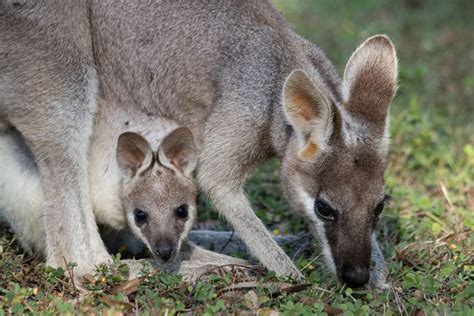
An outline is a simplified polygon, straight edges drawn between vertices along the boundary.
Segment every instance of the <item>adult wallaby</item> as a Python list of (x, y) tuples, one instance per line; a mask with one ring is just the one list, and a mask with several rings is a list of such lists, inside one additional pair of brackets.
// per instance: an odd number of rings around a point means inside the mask
[[(386, 36), (374, 36), (362, 44), (350, 58), (342, 81), (331, 63), (319, 48), (294, 33), (286, 21), (273, 7), (270, 1), (213, 0), (137, 1), (92, 0), (38, 4), (31, 2), (3, 3), (1, 7), (0, 42), (0, 115), (3, 125), (12, 124), (22, 133), (38, 162), (49, 207), (45, 219), (46, 226), (53, 219), (64, 224), (50, 229), (47, 236), (49, 264), (60, 265), (64, 256), (85, 266), (106, 258), (92, 222), (86, 177), (87, 153), (93, 118), (97, 108), (96, 89), (101, 88), (99, 97), (116, 109), (167, 117), (191, 129), (201, 150), (197, 170), (197, 178), (201, 189), (239, 233), (251, 252), (268, 268), (280, 275), (301, 275), (293, 263), (275, 242), (252, 210), (243, 190), (245, 180), (255, 167), (276, 155), (281, 161), (282, 190), (296, 210), (305, 217), (310, 228), (319, 239), (328, 265), (338, 278), (352, 286), (364, 285), (368, 280), (371, 258), (382, 258), (374, 234), (374, 227), (385, 200), (383, 177), (388, 147), (388, 109), (397, 87), (397, 60), (393, 45)], [(75, 222), (81, 243), (68, 227)], [(378, 267), (383, 267), (383, 260), (377, 260)], [(102, 252), (105, 256), (90, 256)]]

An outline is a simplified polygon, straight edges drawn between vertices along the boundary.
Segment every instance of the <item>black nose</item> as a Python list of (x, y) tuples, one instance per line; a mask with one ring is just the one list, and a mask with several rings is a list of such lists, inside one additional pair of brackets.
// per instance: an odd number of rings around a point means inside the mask
[(161, 241), (157, 243), (155, 249), (156, 253), (161, 259), (165, 261), (169, 260), (172, 255), (174, 250), (173, 248), (173, 244), (169, 241)]
[(369, 270), (368, 268), (346, 267), (343, 270), (343, 280), (348, 286), (352, 288), (356, 288), (364, 286), (369, 280), (370, 275)]

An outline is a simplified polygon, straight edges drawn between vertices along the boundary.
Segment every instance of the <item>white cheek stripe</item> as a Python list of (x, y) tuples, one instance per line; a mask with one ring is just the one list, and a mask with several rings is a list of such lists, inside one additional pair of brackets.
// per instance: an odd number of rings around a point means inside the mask
[(128, 223), (130, 228), (135, 236), (139, 238), (148, 248), (150, 252), (155, 253), (155, 251), (149, 242), (149, 241), (142, 233), (140, 229), (136, 226), (133, 213), (129, 213), (127, 217), (128, 217)]
[(195, 207), (190, 207), (189, 212), (189, 217), (186, 223), (183, 231), (178, 241), (177, 251), (177, 255), (179, 253), (182, 245), (182, 243), (188, 236), (191, 229), (194, 224), (196, 215), (197, 212)]
[(310, 223), (313, 233), (316, 233), (319, 238), (319, 242), (321, 246), (322, 252), (328, 266), (332, 273), (336, 274), (336, 269), (334, 261), (332, 254), (326, 235), (324, 224), (316, 215), (314, 212), (314, 207), (315, 199), (310, 196), (305, 190), (301, 189), (298, 191), (301, 192), (301, 198), (304, 206), (304, 210), (308, 217), (312, 219), (312, 223)]

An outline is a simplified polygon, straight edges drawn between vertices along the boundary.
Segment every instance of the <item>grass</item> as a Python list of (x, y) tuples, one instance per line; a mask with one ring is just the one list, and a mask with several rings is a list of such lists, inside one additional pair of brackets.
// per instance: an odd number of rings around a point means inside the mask
[[(472, 70), (474, 59), (474, 23), (470, 15), (474, 8), (472, 1), (435, 1), (407, 0), (400, 2), (367, 0), (353, 1), (303, 1), (277, 0), (276, 4), (293, 24), (299, 33), (319, 44), (342, 72), (346, 61), (353, 49), (365, 38), (376, 33), (387, 33), (397, 46), (400, 66), (400, 89), (392, 108), (390, 164), (386, 178), (387, 190), (393, 197), (392, 205), (383, 213), (378, 231), (390, 272), (391, 289), (381, 294), (366, 290), (352, 290), (336, 284), (321, 271), (321, 258), (316, 251), (313, 256), (298, 258), (297, 264), (306, 275), (308, 287), (295, 287), (286, 280), (279, 280), (270, 274), (243, 290), (229, 290), (228, 287), (239, 282), (234, 275), (212, 276), (209, 280), (190, 284), (184, 283), (179, 275), (160, 273), (145, 273), (147, 277), (126, 283), (126, 268), (117, 262), (113, 268), (100, 268), (87, 282), (88, 293), (79, 297), (68, 271), (47, 268), (38, 260), (24, 256), (16, 239), (4, 228), (0, 238), (0, 315), (12, 313), (54, 314), (73, 313), (104, 313), (117, 315), (121, 313), (170, 314), (192, 311), (198, 314), (233, 313), (247, 312), (271, 315), (277, 311), (285, 315), (335, 314), (342, 312), (347, 315), (388, 314), (426, 315), (437, 314), (474, 315), (474, 129), (473, 118), (474, 74)], [(305, 231), (304, 223), (290, 213), (278, 190), (278, 162), (272, 161), (260, 169), (247, 185), (247, 191), (257, 213), (275, 234), (289, 234)], [(227, 228), (204, 202), (200, 214), (200, 221), (212, 223), (216, 229)]]

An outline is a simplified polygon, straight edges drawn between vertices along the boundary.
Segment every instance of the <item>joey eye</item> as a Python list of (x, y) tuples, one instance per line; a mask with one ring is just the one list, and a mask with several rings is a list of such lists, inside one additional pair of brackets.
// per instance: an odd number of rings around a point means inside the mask
[(136, 223), (139, 224), (143, 224), (147, 219), (147, 213), (139, 209), (135, 209), (134, 212), (134, 218)]
[(337, 218), (337, 214), (335, 210), (325, 202), (322, 200), (318, 198), (315, 202), (315, 207), (314, 205), (315, 211), (316, 213), (319, 218), (324, 221), (335, 221)]
[(176, 208), (175, 212), (177, 217), (183, 219), (185, 219), (188, 215), (188, 206), (185, 204), (184, 204)]

